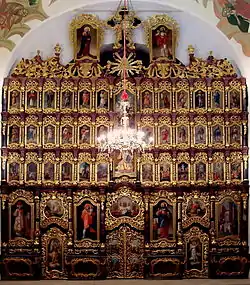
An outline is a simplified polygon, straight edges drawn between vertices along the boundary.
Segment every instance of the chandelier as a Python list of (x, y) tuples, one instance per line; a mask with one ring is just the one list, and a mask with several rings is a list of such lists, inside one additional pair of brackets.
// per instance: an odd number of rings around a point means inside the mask
[[(122, 115), (119, 128), (116, 128), (109, 132), (105, 135), (98, 137), (98, 141), (100, 145), (100, 150), (103, 151), (114, 152), (112, 151), (118, 150), (122, 152), (125, 151), (132, 151), (132, 152), (136, 151), (143, 152), (147, 145), (143, 139), (145, 135), (142, 131), (138, 131), (129, 127), (129, 118), (127, 110), (129, 103), (128, 101), (124, 100), (121, 104), (122, 111)], [(123, 92), (122, 96), (127, 93)]]
[[(110, 131), (105, 135), (101, 135), (101, 136), (97, 138), (99, 144), (99, 148), (102, 152), (107, 151), (110, 153), (117, 150), (121, 152), (130, 151), (135, 152), (143, 152), (146, 147), (149, 147), (145, 141), (145, 135), (143, 131), (139, 131), (135, 129), (130, 128), (130, 123), (128, 111), (130, 107), (129, 98), (128, 94), (126, 90), (128, 72), (127, 65), (128, 61), (126, 51), (126, 24), (122, 25), (123, 31), (123, 63), (122, 65), (123, 71), (121, 74), (123, 78), (123, 91), (121, 96), (120, 111), (121, 113), (120, 126)], [(128, 11), (127, 0), (124, 0), (124, 10)], [(152, 138), (150, 138), (148, 142), (152, 142)]]
[[(123, 39), (123, 57), (121, 62), (122, 64), (122, 70), (121, 74), (123, 78), (123, 91), (121, 97), (120, 107), (121, 117), (120, 122), (120, 126), (110, 131), (105, 135), (103, 135), (97, 138), (99, 144), (99, 148), (102, 152), (107, 151), (110, 153), (117, 150), (122, 152), (126, 151), (139, 152), (143, 152), (146, 147), (149, 147), (145, 141), (145, 135), (143, 131), (139, 131), (130, 127), (130, 121), (128, 111), (130, 107), (129, 96), (126, 90), (128, 71), (128, 60), (126, 52), (126, 34), (127, 24), (122, 25)], [(129, 12), (128, 9), (127, 0), (124, 0), (124, 10)], [(152, 137), (148, 140), (152, 143)]]

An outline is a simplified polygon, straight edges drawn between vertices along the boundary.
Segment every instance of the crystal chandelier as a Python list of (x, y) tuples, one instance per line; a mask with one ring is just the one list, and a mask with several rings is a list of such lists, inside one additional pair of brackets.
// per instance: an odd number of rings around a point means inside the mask
[[(148, 146), (144, 139), (145, 135), (143, 131), (139, 131), (135, 129), (130, 128), (130, 123), (128, 111), (130, 106), (129, 97), (126, 91), (126, 78), (128, 74), (127, 65), (128, 59), (127, 61), (126, 48), (126, 25), (123, 25), (123, 70), (122, 74), (123, 78), (123, 91), (121, 97), (120, 109), (122, 115), (120, 121), (120, 127), (114, 129), (106, 134), (108, 135), (103, 135), (97, 138), (100, 147), (99, 147), (102, 152), (107, 151), (110, 153), (116, 150), (123, 152), (128, 150), (134, 152), (134, 151), (139, 152), (143, 152), (146, 147)], [(124, 4), (125, 10), (127, 7), (127, 0), (124, 0)], [(149, 141), (153, 141), (150, 138)]]
[(116, 150), (123, 151), (127, 151), (129, 150), (133, 152), (136, 151), (143, 152), (147, 145), (143, 139), (145, 134), (141, 131), (138, 131), (129, 127), (129, 119), (127, 109), (129, 105), (129, 101), (122, 101), (121, 105), (122, 111), (122, 115), (120, 123), (121, 126), (109, 132), (105, 137), (105, 135), (98, 137), (98, 141), (100, 145), (100, 151), (104, 151), (108, 150), (109, 153)]

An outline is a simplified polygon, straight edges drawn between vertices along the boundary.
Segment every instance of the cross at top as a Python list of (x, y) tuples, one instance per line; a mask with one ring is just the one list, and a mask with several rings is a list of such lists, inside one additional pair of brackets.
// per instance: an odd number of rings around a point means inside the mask
[(133, 29), (137, 28), (141, 23), (141, 20), (137, 17), (133, 11), (129, 11), (127, 7), (121, 7), (115, 15), (110, 18), (107, 22), (108, 25), (114, 30), (115, 30), (116, 38), (114, 45), (114, 49), (118, 49), (122, 47), (123, 45), (123, 31), (126, 26), (126, 43), (128, 48), (131, 49), (135, 49), (135, 48), (132, 37), (133, 35)]

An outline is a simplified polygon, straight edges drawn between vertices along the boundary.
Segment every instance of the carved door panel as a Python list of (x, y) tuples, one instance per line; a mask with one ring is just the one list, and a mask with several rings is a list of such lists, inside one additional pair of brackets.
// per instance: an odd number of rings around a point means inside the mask
[(144, 274), (144, 261), (143, 257), (144, 251), (144, 238), (142, 234), (138, 231), (133, 230), (128, 226), (123, 226), (107, 235), (107, 241), (108, 267), (108, 278), (143, 278)]

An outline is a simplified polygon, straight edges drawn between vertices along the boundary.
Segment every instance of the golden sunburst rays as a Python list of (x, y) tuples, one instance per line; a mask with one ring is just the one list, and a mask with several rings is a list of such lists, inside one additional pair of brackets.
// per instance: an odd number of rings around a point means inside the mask
[(108, 68), (110, 73), (112, 74), (116, 73), (119, 76), (124, 77), (124, 71), (127, 73), (126, 76), (132, 76), (137, 75), (141, 72), (142, 68), (142, 61), (140, 60), (135, 60), (134, 58), (134, 54), (132, 53), (129, 54), (127, 58), (122, 57), (117, 53), (115, 53), (114, 56), (114, 62), (108, 61)]

